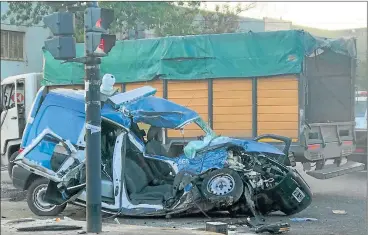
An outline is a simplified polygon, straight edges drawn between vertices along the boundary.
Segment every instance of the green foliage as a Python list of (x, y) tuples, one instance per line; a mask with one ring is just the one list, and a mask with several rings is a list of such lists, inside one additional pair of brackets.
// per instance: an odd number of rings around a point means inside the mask
[(42, 22), (43, 17), (57, 11), (65, 11), (67, 10), (75, 12), (76, 31), (75, 35), (77, 42), (83, 42), (83, 19), (84, 15), (82, 10), (84, 7), (83, 2), (73, 1), (67, 2), (8, 2), (9, 6), (9, 10), (1, 16), (1, 21), (8, 20), (10, 24), (19, 25), (29, 26), (38, 25)]
[[(182, 1), (176, 2), (132, 2), (128, 1), (120, 2), (100, 1), (99, 7), (113, 9), (116, 20), (111, 27), (111, 33), (117, 33), (128, 34), (128, 30), (132, 29), (136, 32), (140, 30), (149, 29), (154, 29), (156, 36), (189, 35), (195, 34), (224, 33), (235, 32), (238, 26), (238, 15), (247, 10), (254, 7), (254, 4), (245, 4), (245, 6), (239, 4), (235, 7), (230, 7), (229, 5), (217, 6), (215, 12), (209, 12), (204, 9), (200, 9), (203, 3), (196, 1), (186, 2)], [(9, 20), (11, 24), (30, 26), (40, 24), (44, 16), (54, 12), (67, 10), (75, 12), (76, 22), (76, 35), (77, 42), (83, 42), (83, 12), (86, 6), (86, 2), (70, 1), (62, 2), (9, 2), (9, 10), (2, 16), (2, 20)]]
[(231, 33), (235, 32), (238, 28), (239, 24), (239, 14), (249, 10), (255, 7), (257, 5), (254, 3), (250, 3), (246, 4), (239, 3), (234, 7), (230, 7), (230, 4), (216, 5), (215, 12), (206, 11), (204, 10), (200, 13), (203, 19), (201, 23), (202, 27), (201, 32), (205, 34), (210, 34)]

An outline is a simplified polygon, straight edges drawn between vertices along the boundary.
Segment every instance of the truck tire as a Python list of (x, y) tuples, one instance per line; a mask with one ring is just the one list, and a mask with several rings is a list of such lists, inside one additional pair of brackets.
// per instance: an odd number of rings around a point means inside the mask
[(43, 198), (47, 188), (48, 184), (49, 181), (45, 178), (39, 178), (34, 181), (31, 184), (27, 191), (27, 202), (28, 206), (33, 213), (38, 216), (55, 216), (63, 212), (67, 205), (67, 203), (57, 206), (58, 205), (53, 205), (44, 201)]
[(15, 164), (13, 162), (18, 155), (19, 154), (17, 150), (16, 152), (15, 152), (10, 156), (8, 164), (8, 173), (11, 180), (12, 180), (12, 173), (13, 167)]

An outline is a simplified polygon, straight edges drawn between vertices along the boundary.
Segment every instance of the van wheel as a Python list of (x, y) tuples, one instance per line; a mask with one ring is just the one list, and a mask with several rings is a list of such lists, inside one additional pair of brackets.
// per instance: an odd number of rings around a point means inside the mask
[(229, 197), (233, 198), (233, 202), (237, 202), (240, 198), (244, 190), (244, 186), (243, 182), (241, 178), (237, 172), (228, 168), (218, 169), (213, 171), (209, 173), (203, 181), (201, 186), (201, 190), (206, 199), (216, 199), (220, 201), (224, 198)]
[(12, 173), (13, 167), (15, 164), (13, 162), (18, 155), (19, 154), (18, 151), (14, 152), (10, 157), (8, 163), (8, 173), (11, 180), (12, 180)]
[(55, 216), (63, 212), (66, 207), (66, 203), (62, 205), (57, 206), (49, 203), (44, 200), (44, 196), (45, 196), (48, 184), (49, 181), (45, 178), (39, 178), (34, 181), (31, 184), (27, 191), (27, 203), (31, 211), (35, 214), (39, 216)]

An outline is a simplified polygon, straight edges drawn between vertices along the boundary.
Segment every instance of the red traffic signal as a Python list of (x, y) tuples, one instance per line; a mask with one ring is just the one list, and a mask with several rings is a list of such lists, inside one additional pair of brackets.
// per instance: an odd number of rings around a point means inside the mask
[(91, 56), (100, 57), (106, 56), (111, 50), (113, 46), (115, 46), (116, 39), (116, 35), (112, 35), (99, 33), (90, 32), (86, 34), (87, 38), (86, 42), (87, 52), (87, 56)]
[(85, 28), (87, 32), (96, 32), (107, 33), (108, 29), (110, 26), (114, 19), (114, 13), (112, 9), (98, 8), (87, 8), (85, 12), (84, 22), (85, 24)]

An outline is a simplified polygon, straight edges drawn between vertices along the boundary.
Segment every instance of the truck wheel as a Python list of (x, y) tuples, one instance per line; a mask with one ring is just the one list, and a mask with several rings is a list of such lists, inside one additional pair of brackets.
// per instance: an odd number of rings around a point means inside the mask
[(10, 177), (11, 181), (12, 179), (12, 173), (13, 167), (15, 164), (13, 162), (18, 155), (19, 154), (18, 151), (14, 152), (10, 157), (8, 163), (8, 173)]
[(39, 178), (34, 181), (33, 181), (28, 189), (27, 194), (27, 203), (31, 211), (35, 214), (39, 216), (55, 216), (63, 212), (66, 207), (66, 203), (62, 205), (59, 206), (51, 204), (45, 201), (44, 198), (48, 184), (48, 180), (45, 178)]

